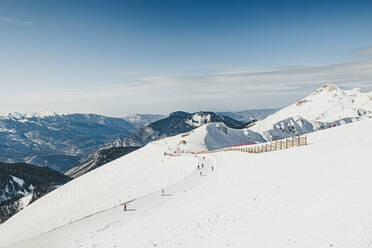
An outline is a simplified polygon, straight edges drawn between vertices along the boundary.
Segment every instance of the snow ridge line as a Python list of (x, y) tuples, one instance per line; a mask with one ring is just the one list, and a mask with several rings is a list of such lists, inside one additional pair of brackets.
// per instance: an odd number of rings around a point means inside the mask
[(259, 153), (268, 152), (285, 149), (291, 148), (297, 146), (301, 146), (306, 145), (308, 144), (307, 140), (307, 136), (306, 135), (304, 136), (300, 136), (273, 141), (265, 144), (252, 146), (252, 145), (236, 148), (238, 147), (228, 147), (214, 150), (197, 152), (197, 154), (203, 154), (220, 152), (235, 151), (251, 153)]

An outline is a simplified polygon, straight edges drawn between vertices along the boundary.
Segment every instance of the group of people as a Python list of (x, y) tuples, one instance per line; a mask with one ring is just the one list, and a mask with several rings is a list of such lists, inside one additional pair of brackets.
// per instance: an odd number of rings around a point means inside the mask
[[(198, 163), (197, 169), (200, 170), (200, 169), (204, 169), (204, 163)], [(214, 167), (212, 164), (211, 169), (213, 171), (214, 171)], [(201, 170), (200, 172), (200, 176), (202, 176), (203, 175)], [(203, 155), (202, 159), (205, 160), (205, 158)]]

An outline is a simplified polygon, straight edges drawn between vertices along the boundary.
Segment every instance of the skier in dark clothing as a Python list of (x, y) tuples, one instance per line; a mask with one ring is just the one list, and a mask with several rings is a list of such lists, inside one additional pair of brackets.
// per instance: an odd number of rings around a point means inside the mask
[(213, 166), (211, 167), (212, 171), (214, 171), (214, 167)]

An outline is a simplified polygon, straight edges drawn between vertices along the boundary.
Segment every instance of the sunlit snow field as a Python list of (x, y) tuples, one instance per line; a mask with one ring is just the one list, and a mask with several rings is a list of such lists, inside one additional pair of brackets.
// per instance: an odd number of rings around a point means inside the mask
[[(207, 155), (205, 161), (201, 156), (187, 155), (164, 158), (163, 151), (177, 144), (178, 136), (156, 142), (81, 177), (69, 183), (28, 207), (0, 227), (0, 244), (6, 247), (370, 247), (372, 243), (372, 195), (370, 191), (372, 184), (372, 167), (370, 162), (372, 142), (372, 120), (371, 119), (313, 133), (308, 136), (309, 145), (285, 150), (259, 154), (226, 152)], [(128, 211), (123, 211), (118, 199), (125, 201), (138, 198), (128, 204)], [(202, 177), (197, 169), (198, 163), (203, 163)], [(200, 136), (207, 135), (201, 127)], [(160, 194), (163, 187), (166, 195)], [(97, 213), (101, 209), (108, 209)]]

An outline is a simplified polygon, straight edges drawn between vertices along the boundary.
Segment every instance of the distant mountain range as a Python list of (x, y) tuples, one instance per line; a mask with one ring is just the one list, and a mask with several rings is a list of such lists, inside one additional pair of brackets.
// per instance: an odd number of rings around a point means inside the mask
[(53, 190), (57, 187), (71, 180), (71, 178), (49, 168), (22, 163), (9, 164), (0, 162), (0, 223), (2, 223), (17, 212), (39, 198)]
[(114, 118), (91, 114), (65, 114), (61, 115), (53, 113), (26, 115), (18, 114), (11, 114), (0, 116), (0, 161), (9, 162), (25, 162), (44, 166), (48, 166), (56, 170), (64, 172), (73, 166), (78, 164), (81, 159), (88, 154), (119, 136), (126, 135), (130, 133), (136, 129), (133, 125), (121, 118)]

